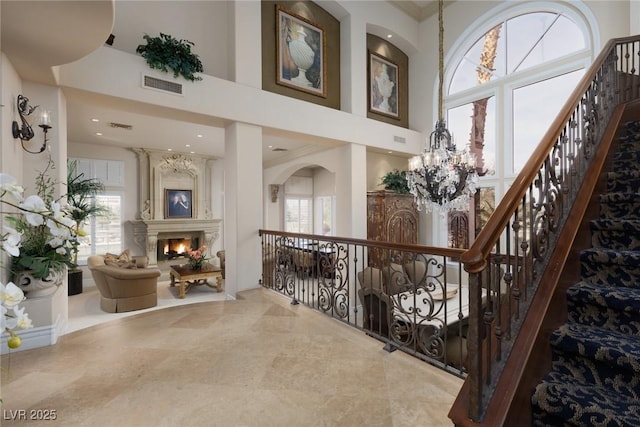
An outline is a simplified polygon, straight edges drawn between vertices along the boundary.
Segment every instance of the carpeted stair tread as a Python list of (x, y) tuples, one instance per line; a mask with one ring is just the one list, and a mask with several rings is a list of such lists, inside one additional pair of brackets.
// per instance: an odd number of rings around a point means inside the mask
[(627, 397), (640, 400), (640, 375), (633, 371), (621, 369), (608, 363), (596, 360), (576, 354), (569, 354), (553, 349), (552, 352), (552, 368), (551, 372), (558, 375), (562, 375), (572, 378), (572, 382), (587, 385), (592, 385), (609, 389)]
[(632, 163), (634, 167), (637, 167), (637, 163), (640, 162), (640, 157), (639, 159), (619, 160), (615, 161), (613, 165), (614, 170), (626, 170), (627, 172), (621, 173), (615, 172), (611, 172), (607, 174), (606, 191), (609, 192), (627, 192), (631, 193), (636, 192), (639, 187), (640, 189), (640, 174), (628, 172), (630, 167), (632, 167), (627, 163)]
[(640, 337), (629, 335), (592, 326), (575, 323), (565, 323), (552, 332), (550, 340), (552, 348), (557, 351), (563, 351), (566, 355), (574, 354), (616, 367), (640, 375)]
[(640, 150), (640, 135), (627, 135), (618, 139), (618, 151), (635, 151)]
[(623, 123), (623, 126), (631, 132), (636, 133), (640, 133), (640, 120), (630, 120)]
[(604, 219), (591, 220), (590, 227), (592, 235), (592, 246), (596, 247), (620, 250), (640, 250), (640, 220), (630, 219)]
[(636, 192), (610, 192), (603, 194), (599, 197), (600, 201), (600, 216), (604, 218), (617, 219), (640, 219), (640, 193)]
[(633, 151), (619, 151), (613, 155), (614, 163), (616, 160), (633, 159), (640, 159), (640, 151), (636, 150), (631, 150)]
[(605, 283), (611, 285), (631, 287), (640, 287), (640, 251), (617, 250), (602, 248), (589, 248), (580, 252), (580, 273), (583, 280), (592, 283)]
[(591, 384), (576, 383), (572, 377), (557, 374), (552, 372), (537, 385), (531, 398), (533, 409), (533, 426), (629, 426), (640, 426), (640, 401), (627, 398), (606, 387), (601, 387)]
[(640, 336), (640, 288), (632, 288), (580, 282), (568, 288), (566, 293), (568, 306), (568, 320), (572, 322), (595, 326), (612, 331), (626, 333)]

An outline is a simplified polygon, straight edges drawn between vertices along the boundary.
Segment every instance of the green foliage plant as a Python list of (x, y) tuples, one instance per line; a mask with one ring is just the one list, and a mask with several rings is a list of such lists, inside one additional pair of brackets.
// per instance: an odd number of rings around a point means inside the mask
[(147, 44), (141, 44), (136, 48), (136, 52), (145, 58), (150, 68), (168, 72), (170, 68), (174, 72), (174, 77), (182, 76), (186, 79), (192, 81), (199, 81), (203, 78), (194, 75), (194, 73), (203, 71), (203, 66), (198, 55), (191, 52), (191, 48), (195, 44), (188, 40), (181, 39), (179, 40), (167, 34), (161, 33), (159, 37), (152, 37), (146, 34), (143, 37)]
[[(108, 207), (99, 205), (95, 203), (95, 196), (105, 191), (104, 185), (97, 179), (93, 178), (86, 178), (83, 173), (77, 174), (77, 161), (72, 161), (68, 163), (67, 176), (67, 192), (66, 196), (68, 205), (68, 213), (75, 223), (75, 232), (79, 237), (85, 234), (81, 229), (83, 224), (92, 217), (107, 215), (110, 211)], [(74, 248), (74, 267), (77, 266), (78, 249), (76, 244)]]
[(406, 171), (401, 171), (394, 169), (386, 174), (381, 178), (381, 182), (384, 186), (385, 190), (393, 191), (402, 194), (409, 194), (409, 188), (407, 182), (406, 175)]

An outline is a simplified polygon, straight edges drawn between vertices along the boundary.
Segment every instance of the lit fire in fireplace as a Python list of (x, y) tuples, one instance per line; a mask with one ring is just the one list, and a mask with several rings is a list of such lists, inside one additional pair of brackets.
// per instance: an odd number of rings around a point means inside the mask
[(166, 239), (163, 248), (163, 254), (167, 256), (170, 259), (185, 255), (186, 251), (191, 249), (191, 239)]

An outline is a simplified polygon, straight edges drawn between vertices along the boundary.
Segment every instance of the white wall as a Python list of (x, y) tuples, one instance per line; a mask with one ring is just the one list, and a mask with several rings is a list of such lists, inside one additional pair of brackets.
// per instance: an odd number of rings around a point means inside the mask
[(118, 0), (115, 5), (115, 22), (111, 33), (115, 35), (113, 48), (134, 54), (138, 45), (146, 43), (143, 37), (145, 33), (155, 38), (161, 33), (170, 35), (177, 39), (185, 39), (193, 42), (192, 52), (199, 56), (203, 65), (204, 72), (209, 75), (225, 79), (229, 78), (227, 62), (229, 53), (228, 20), (228, 12), (231, 2), (225, 1), (140, 1)]

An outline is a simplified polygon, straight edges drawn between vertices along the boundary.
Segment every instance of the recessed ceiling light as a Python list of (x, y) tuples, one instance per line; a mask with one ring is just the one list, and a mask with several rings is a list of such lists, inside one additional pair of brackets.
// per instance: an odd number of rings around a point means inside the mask
[(190, 151), (190, 154), (195, 154), (195, 151)]
[(167, 150), (170, 151), (170, 152), (174, 150), (170, 148)]
[(91, 122), (99, 122), (100, 120), (96, 118), (91, 118)]
[(387, 37), (388, 38), (392, 38), (392, 34), (388, 34)]
[(204, 136), (202, 134), (198, 134), (197, 136), (198, 138), (202, 138)]
[(388, 154), (392, 154), (394, 152), (392, 151), (388, 151)]
[(269, 150), (270, 149), (274, 147), (271, 145), (268, 146)]
[(185, 147), (187, 147), (187, 148), (191, 146), (190, 144), (186, 144)]
[(102, 136), (103, 134), (100, 132), (96, 132), (97, 137), (98, 136)]

